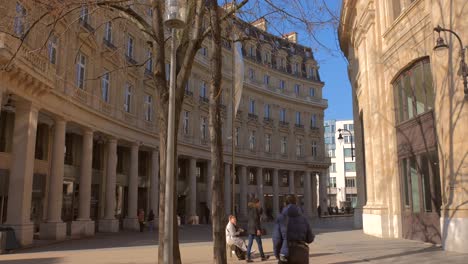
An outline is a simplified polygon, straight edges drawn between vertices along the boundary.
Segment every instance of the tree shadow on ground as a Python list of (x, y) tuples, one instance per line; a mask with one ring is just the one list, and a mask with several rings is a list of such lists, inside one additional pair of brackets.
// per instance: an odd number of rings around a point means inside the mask
[(0, 264), (53, 264), (60, 263), (62, 262), (62, 258), (32, 258), (30, 259), (25, 259), (5, 260), (0, 260)]

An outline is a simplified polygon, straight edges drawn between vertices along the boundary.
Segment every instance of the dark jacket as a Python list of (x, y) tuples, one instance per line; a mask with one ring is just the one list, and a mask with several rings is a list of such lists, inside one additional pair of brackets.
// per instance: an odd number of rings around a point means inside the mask
[(277, 217), (273, 231), (272, 237), (273, 241), (274, 252), (275, 256), (283, 255), (288, 257), (289, 253), (288, 246), (288, 242), (294, 241), (301, 242), (309, 243), (313, 242), (314, 238), (311, 228), (307, 219), (302, 214), (300, 209), (297, 205), (291, 204), (284, 208), (281, 214)]
[(261, 217), (261, 209), (259, 209), (255, 207), (255, 203), (249, 203), (248, 206), (248, 224), (247, 233), (250, 234), (256, 234), (257, 230), (261, 230), (260, 215)]

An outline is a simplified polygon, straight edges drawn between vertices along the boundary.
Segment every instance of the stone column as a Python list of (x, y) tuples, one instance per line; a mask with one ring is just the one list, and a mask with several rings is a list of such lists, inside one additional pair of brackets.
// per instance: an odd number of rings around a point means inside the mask
[(289, 172), (289, 193), (291, 194), (295, 194), (295, 186), (294, 171), (292, 170), (290, 171)]
[(317, 217), (318, 213), (317, 215), (317, 176), (315, 172), (312, 172), (311, 174), (312, 190), (311, 194), (312, 206), (312, 215), (313, 217)]
[(211, 176), (211, 161), (207, 161), (206, 170), (206, 184), (207, 188), (206, 193), (206, 202), (207, 206), (210, 210), (211, 212), (212, 193)]
[(276, 169), (273, 169), (272, 179), (273, 191), (273, 216), (276, 220), (276, 216), (280, 213), (279, 210), (279, 192), (278, 173), (278, 169), (274, 168)]
[(199, 224), (199, 218), (197, 214), (197, 176), (196, 159), (192, 157), (189, 161), (189, 205), (188, 224)]
[(312, 217), (312, 197), (311, 188), (312, 182), (311, 184), (311, 179), (313, 176), (311, 172), (309, 171), (307, 171), (304, 176), (304, 213), (307, 218), (311, 219)]
[(264, 202), (263, 183), (263, 169), (259, 167), (258, 167), (256, 172), (257, 184), (257, 195), (260, 201), (260, 205), (264, 212), (262, 213), (265, 213)]
[(130, 170), (128, 180), (128, 193), (127, 216), (124, 220), (123, 225), (124, 229), (135, 230), (139, 230), (138, 213), (139, 208), (138, 208), (138, 178), (139, 146), (137, 142), (133, 142), (131, 146), (130, 157)]
[(319, 176), (319, 197), (320, 201), (319, 202), (321, 209), (321, 214), (324, 215), (328, 215), (328, 206), (327, 187), (327, 177), (326, 173), (320, 173)]
[(226, 215), (230, 215), (231, 213), (231, 198), (232, 194), (231, 181), (231, 177), (230, 173), (231, 169), (231, 165), (227, 163), (225, 163), (225, 190), (224, 194), (225, 206), (225, 211)]
[(95, 228), (94, 222), (90, 218), (91, 189), (92, 181), (92, 166), (93, 144), (93, 131), (90, 129), (84, 129), (83, 133), (83, 137), (81, 163), (81, 173), (79, 181), (79, 212), (77, 221), (73, 221), (71, 228), (72, 237), (89, 236), (94, 235)]
[(247, 197), (247, 187), (248, 189), (247, 180), (247, 167), (245, 166), (240, 166), (240, 182), (239, 180), (240, 186), (240, 213), (239, 218), (244, 219), (247, 217), (247, 202), (248, 204)]
[(32, 244), (33, 239), (34, 227), (30, 220), (31, 203), (32, 193), (33, 174), (34, 170), (36, 134), (38, 117), (38, 109), (30, 103), (17, 101), (16, 106), (14, 128), (11, 160), (11, 164), (8, 193), (7, 218), (6, 225), (12, 227), (15, 231), (16, 238), (20, 245), (24, 246)]
[[(152, 154), (151, 165), (150, 192), (150, 209), (152, 209), (154, 214), (156, 219), (158, 217), (159, 209), (159, 157), (159, 153), (157, 149), (153, 149)], [(158, 222), (155, 218), (155, 226)]]
[(116, 197), (116, 177), (117, 155), (117, 139), (113, 138), (109, 138), (107, 145), (107, 170), (105, 190), (105, 211), (104, 218), (99, 221), (99, 228), (98, 226), (100, 232), (119, 232), (119, 224), (118, 219), (115, 219)]
[(64, 168), (65, 146), (66, 121), (60, 117), (56, 117), (54, 127), (53, 144), (50, 173), (48, 181), (48, 203), (46, 221), (40, 224), (40, 239), (57, 240), (63, 240), (66, 236), (66, 223), (63, 222), (61, 218), (63, 197), (63, 184)]

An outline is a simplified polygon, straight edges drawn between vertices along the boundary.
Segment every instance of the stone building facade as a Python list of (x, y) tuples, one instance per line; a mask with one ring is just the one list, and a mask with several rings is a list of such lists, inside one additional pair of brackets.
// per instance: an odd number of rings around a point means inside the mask
[[(112, 20), (112, 14), (81, 8), (58, 23), (50, 38), (40, 30), (31, 32), (8, 69), (0, 71), (0, 97), (2, 104), (0, 122), (0, 222), (14, 228), (21, 245), (31, 244), (34, 237), (59, 240), (69, 236), (91, 235), (95, 232), (116, 232), (122, 229), (137, 229), (137, 209), (153, 210), (157, 218), (159, 161), (156, 92), (151, 76), (153, 67), (146, 41), (137, 28), (121, 20)], [(244, 34), (256, 34), (259, 38), (244, 42), (245, 80), (241, 104), (236, 120), (236, 210), (242, 219), (246, 214), (248, 196), (260, 197), (267, 216), (272, 217), (279, 212), (283, 194), (298, 193), (307, 216), (314, 217), (316, 200), (316, 175), (324, 176), (330, 160), (324, 156), (323, 129), (323, 115), (328, 103), (322, 96), (323, 83), (318, 76), (318, 66), (310, 49), (295, 42), (296, 33), (284, 38), (276, 37), (254, 26), (247, 26)], [(210, 153), (208, 141), (208, 109), (209, 47), (207, 42), (197, 55), (189, 83), (185, 89), (185, 98), (180, 120), (178, 151), (178, 214), (185, 223), (207, 223), (211, 196), (207, 182), (210, 171)], [(14, 35), (21, 36), (32, 22), (30, 18), (35, 9), (26, 2), (9, 0), (2, 5), (0, 23)], [(7, 64), (20, 43), (8, 34), (0, 33), (0, 62)], [(223, 85), (228, 92), (232, 82), (231, 49), (227, 44), (223, 51)], [(231, 165), (226, 163), (226, 214), (231, 206)], [(135, 10), (150, 20), (152, 12), (136, 5)], [(225, 138), (225, 161), (230, 162), (230, 142)], [(229, 104), (229, 92), (222, 94), (223, 105)], [(143, 67), (129, 67), (143, 62)]]
[(450, 48), (443, 50), (434, 50), (439, 35), (433, 29), (439, 25), (459, 33), (463, 43), (468, 43), (468, 10), (465, 0), (348, 0), (343, 1), (339, 34), (341, 47), (349, 61), (349, 74), (353, 92), (354, 118), (357, 149), (358, 190), (368, 190), (364, 192), (358, 191), (358, 205), (363, 208), (363, 227), (365, 233), (382, 237), (414, 239), (443, 244), (444, 249), (451, 251), (468, 252), (468, 199), (467, 186), (468, 168), (467, 163), (468, 144), (464, 143), (468, 122), (468, 109), (463, 86), (463, 78), (459, 76), (460, 46), (458, 41), (452, 34), (440, 33)]

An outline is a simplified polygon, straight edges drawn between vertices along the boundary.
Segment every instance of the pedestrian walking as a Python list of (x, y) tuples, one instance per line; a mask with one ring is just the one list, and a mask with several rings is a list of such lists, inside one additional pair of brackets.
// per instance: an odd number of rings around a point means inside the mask
[(140, 209), (138, 213), (138, 218), (140, 230), (140, 232), (143, 232), (144, 228), (144, 224), (145, 214), (143, 209)]
[(309, 264), (309, 249), (308, 244), (313, 243), (314, 237), (310, 225), (306, 217), (304, 217), (300, 209), (296, 204), (298, 198), (294, 195), (288, 195), (287, 200), (287, 205), (276, 219), (272, 237), (273, 243), (274, 254), (277, 259), (279, 264), (285, 263), (292, 264)]
[(260, 218), (262, 213), (262, 210), (260, 206), (260, 202), (258, 198), (253, 198), (249, 204), (248, 202), (248, 229), (247, 227), (248, 237), (247, 257), (246, 262), (254, 262), (251, 258), (251, 251), (254, 239), (256, 240), (259, 252), (261, 256), (261, 260), (264, 261), (269, 259), (269, 256), (265, 256), (262, 245), (262, 238), (261, 240), (262, 233), (261, 222)]
[(148, 221), (149, 231), (152, 232), (153, 232), (154, 228), (154, 221), (155, 216), (153, 210), (150, 210), (149, 215), (148, 213), (147, 223)]

